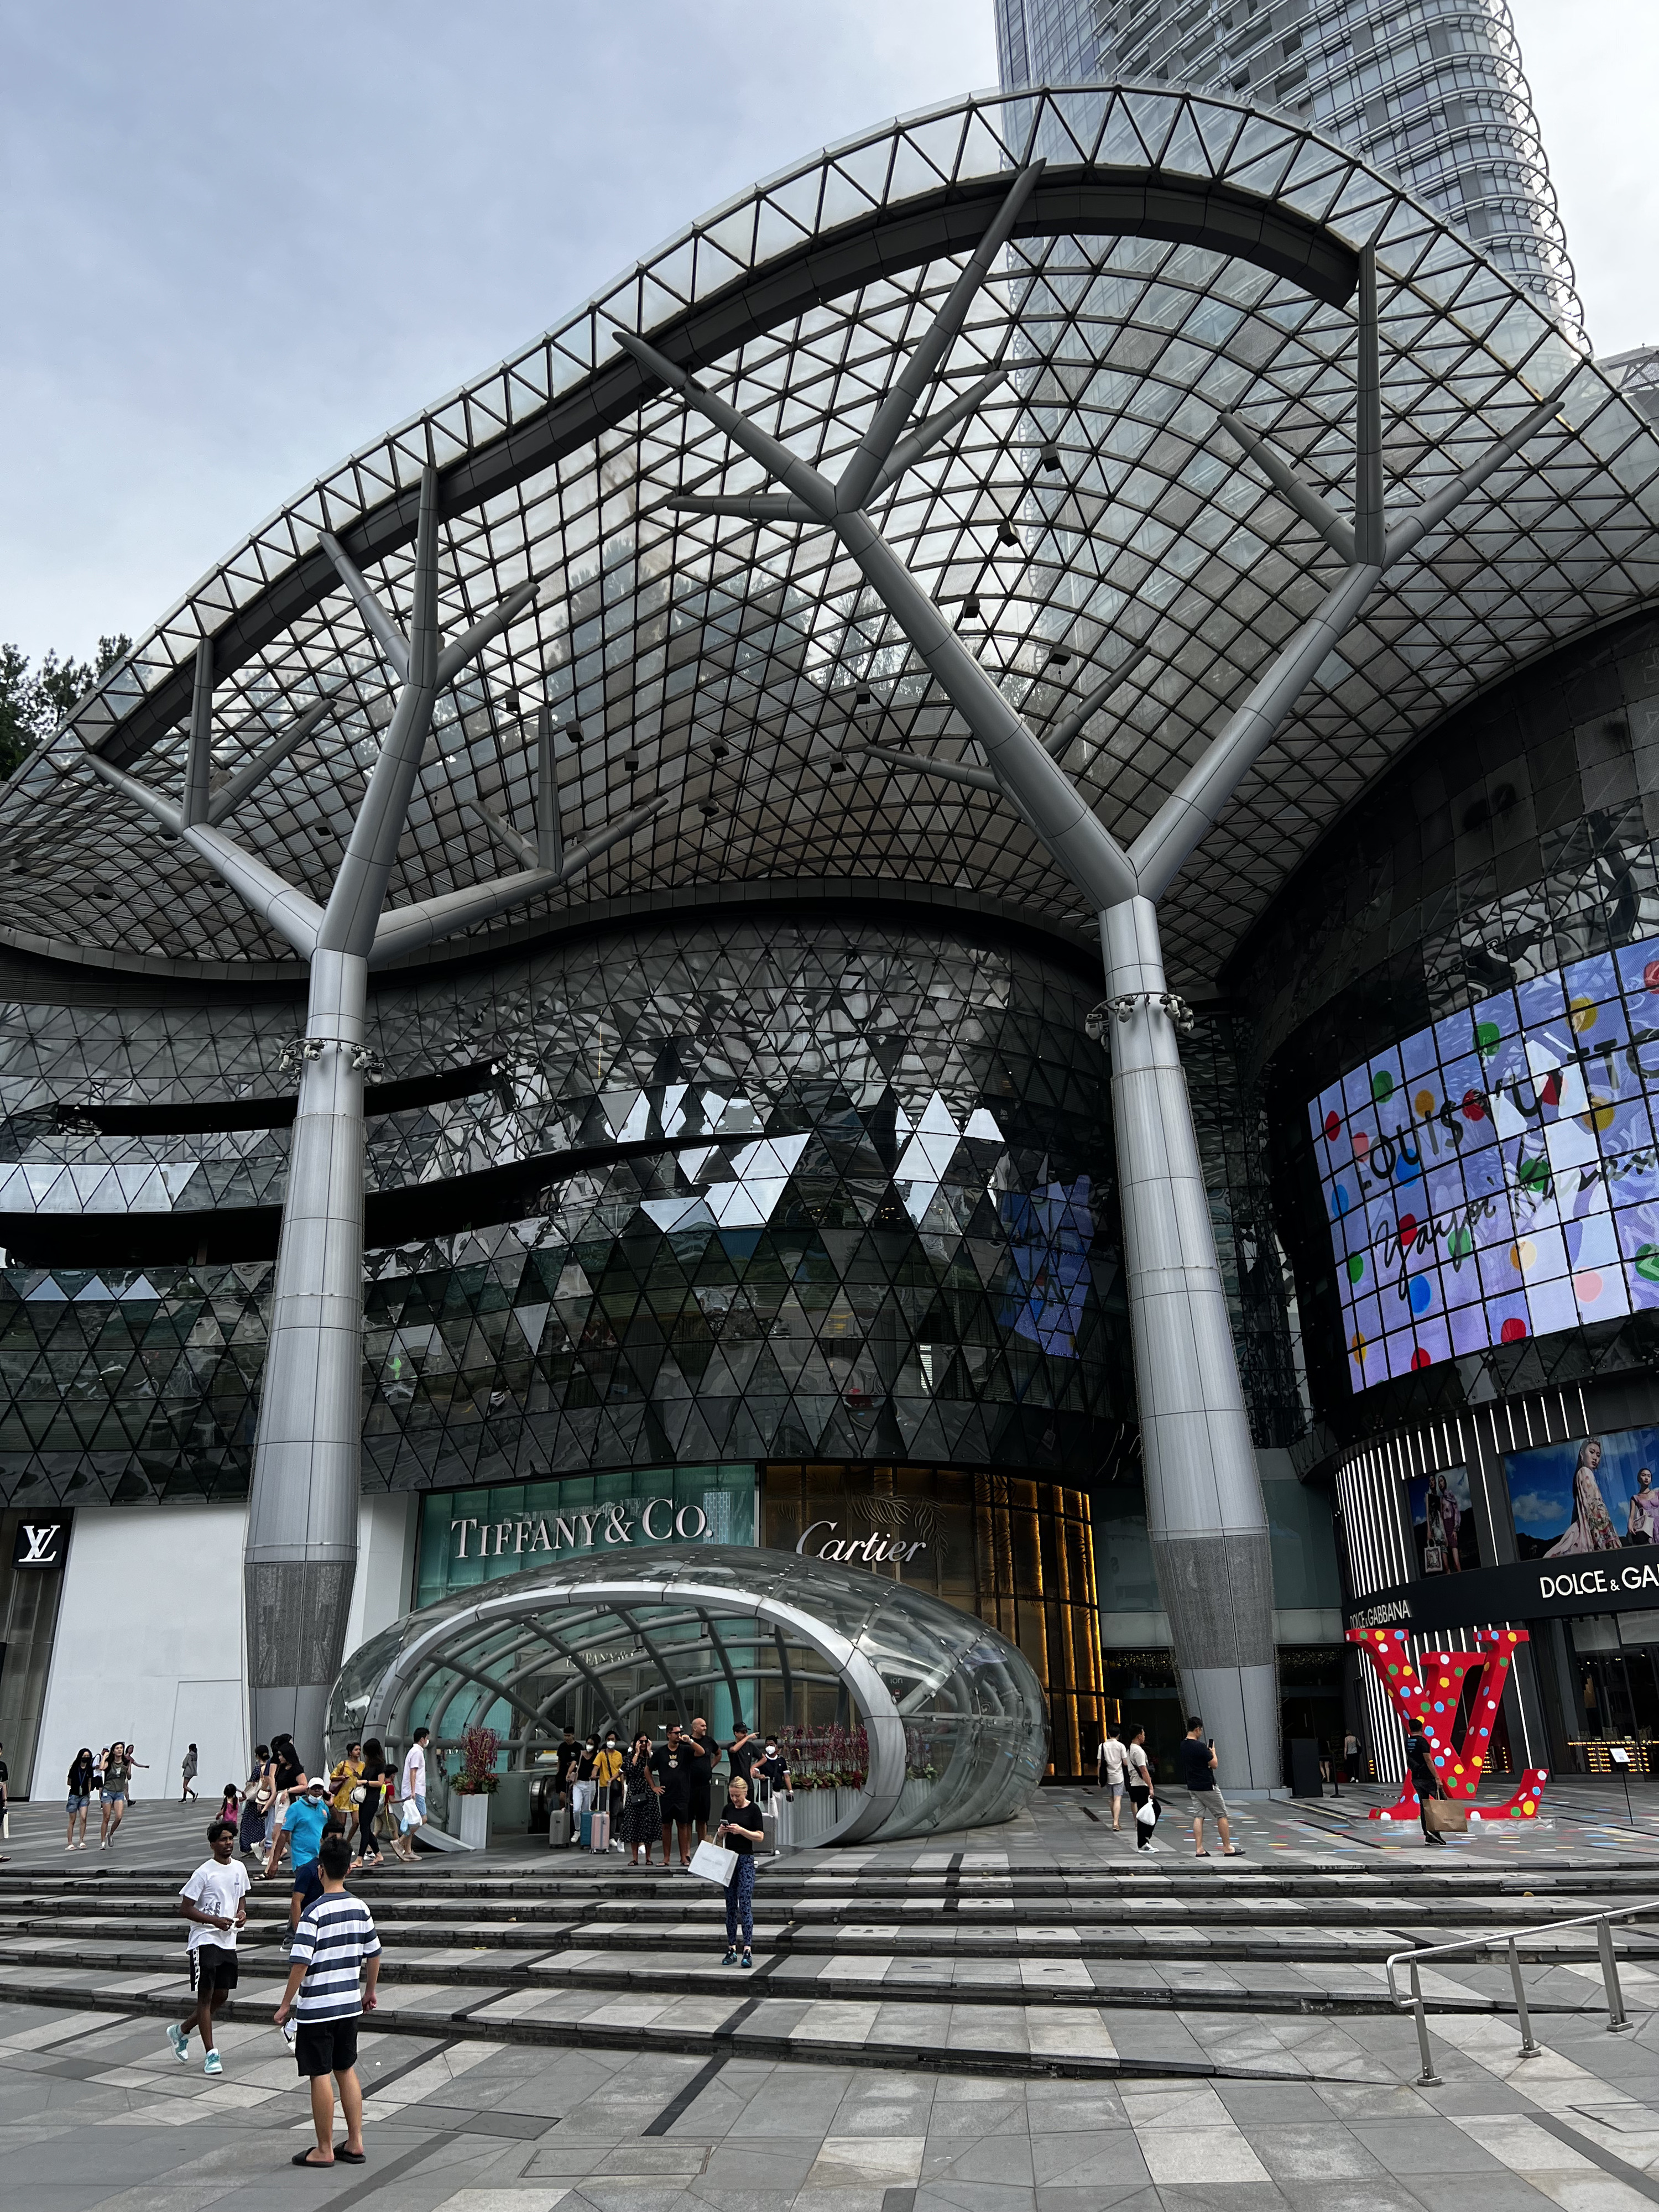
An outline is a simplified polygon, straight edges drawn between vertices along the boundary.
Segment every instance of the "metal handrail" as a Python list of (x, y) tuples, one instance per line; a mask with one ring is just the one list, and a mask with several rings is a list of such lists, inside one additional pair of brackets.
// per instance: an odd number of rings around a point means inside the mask
[[(1608, 2032), (1626, 2033), (1632, 2025), (1626, 2017), (1612, 1937), (1612, 1922), (1659, 1912), (1659, 1899), (1631, 1905), (1546, 1924), (1514, 1934), (1498, 1933), (1390, 1954), (1385, 1964), (1389, 1996), (1397, 2008), (1408, 2002), (1413, 2008), (1423, 2069), (1416, 2086), (1441, 2086), (1441, 2077), (1435, 2074), (1419, 1970), (1423, 1960), (1492, 1949), (1501, 1944), (1506, 1946), (1522, 2039), (1520, 2056), (1523, 2058), (1541, 2055), (1532, 2033), (1517, 1953), (1519, 1942), (1579, 1927), (1595, 1925), (1608, 2013)], [(1395, 1983), (1395, 1967), (1403, 1961), (1408, 1966), (1410, 1996), (1403, 1996)]]

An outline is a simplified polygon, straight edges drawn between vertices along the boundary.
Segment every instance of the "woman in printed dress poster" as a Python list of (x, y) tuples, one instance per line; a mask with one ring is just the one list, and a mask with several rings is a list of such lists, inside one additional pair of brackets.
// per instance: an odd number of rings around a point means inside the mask
[(1620, 1547), (1599, 1486), (1596, 1472), (1603, 1453), (1600, 1439), (1590, 1438), (1580, 1447), (1574, 1474), (1572, 1519), (1564, 1534), (1543, 1556), (1552, 1558)]
[(1462, 1515), (1447, 1476), (1443, 1471), (1430, 1477), (1425, 1510), (1425, 1541), (1428, 1546), (1438, 1546), (1443, 1554), (1442, 1571), (1461, 1571), (1458, 1537)]

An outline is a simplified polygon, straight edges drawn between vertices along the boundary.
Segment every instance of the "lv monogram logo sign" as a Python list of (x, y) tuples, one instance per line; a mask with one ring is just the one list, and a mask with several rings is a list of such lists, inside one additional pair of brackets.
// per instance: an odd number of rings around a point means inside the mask
[(64, 1541), (69, 1523), (64, 1518), (40, 1523), (20, 1522), (15, 1533), (12, 1562), (14, 1569), (55, 1567), (62, 1564)]
[[(1421, 1729), (1430, 1745), (1434, 1767), (1446, 1797), (1470, 1805), (1470, 1820), (1534, 1819), (1549, 1770), (1527, 1768), (1516, 1790), (1504, 1804), (1480, 1811), (1471, 1805), (1490, 1759), (1492, 1739), (1516, 1645), (1529, 1640), (1528, 1631), (1477, 1630), (1475, 1652), (1425, 1653), (1414, 1667), (1404, 1629), (1348, 1630), (1346, 1638), (1364, 1649), (1394, 1708), (1408, 1730)], [(1419, 1797), (1407, 1769), (1400, 1802), (1385, 1814), (1373, 1809), (1370, 1817), (1405, 1820), (1419, 1817)], [(1461, 1738), (1454, 1734), (1467, 1686), (1468, 1716)]]

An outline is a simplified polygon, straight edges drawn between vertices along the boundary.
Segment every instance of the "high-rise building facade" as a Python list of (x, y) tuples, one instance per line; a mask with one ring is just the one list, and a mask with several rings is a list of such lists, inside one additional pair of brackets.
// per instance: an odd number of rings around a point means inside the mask
[(1183, 82), (1285, 111), (1397, 173), (1419, 198), (1449, 219), (1568, 326), (1583, 321), (1562, 227), (1512, 22), (1502, 0), (995, 0), (1000, 67), (1004, 87), (1096, 80)]

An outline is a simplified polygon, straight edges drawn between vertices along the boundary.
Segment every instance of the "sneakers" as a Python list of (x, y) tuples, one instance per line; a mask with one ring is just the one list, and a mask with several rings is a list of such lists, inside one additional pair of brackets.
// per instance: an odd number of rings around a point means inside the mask
[(739, 1961), (740, 1967), (745, 1970), (752, 1968), (753, 1961), (751, 1954), (745, 1948)]
[(738, 1950), (734, 1947), (728, 1949), (721, 1962), (722, 1966), (730, 1967), (738, 1964), (739, 1956)]
[(216, 2076), (222, 2075), (223, 2070), (222, 2060), (216, 2048), (208, 2051), (205, 2057), (204, 2066), (204, 2073), (210, 2076)]
[(176, 2059), (182, 2063), (186, 2062), (188, 2056), (188, 2038), (175, 2022), (167, 2027), (167, 2036)]

